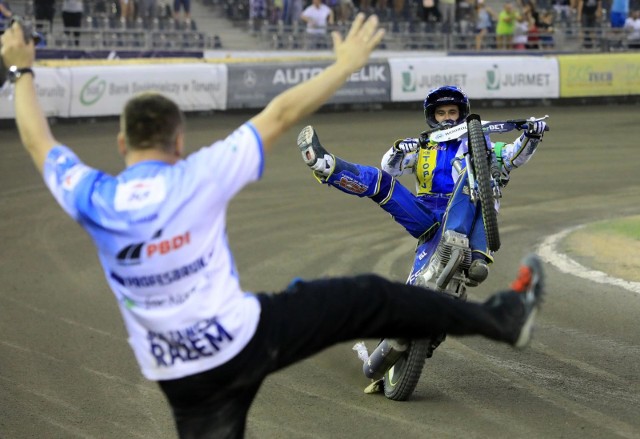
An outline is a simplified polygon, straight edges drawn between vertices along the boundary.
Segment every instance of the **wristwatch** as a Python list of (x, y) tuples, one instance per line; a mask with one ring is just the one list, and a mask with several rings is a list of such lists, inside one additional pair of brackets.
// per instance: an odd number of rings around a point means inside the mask
[(14, 65), (14, 66), (9, 67), (8, 72), (8, 78), (11, 83), (15, 83), (20, 77), (26, 74), (30, 74), (34, 76), (35, 76), (34, 72), (31, 67), (30, 69), (29, 67), (20, 68)]

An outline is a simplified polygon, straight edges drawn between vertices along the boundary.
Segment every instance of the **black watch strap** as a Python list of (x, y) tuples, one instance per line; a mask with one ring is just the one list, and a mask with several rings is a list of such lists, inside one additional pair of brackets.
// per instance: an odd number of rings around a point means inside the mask
[(35, 74), (32, 68), (28, 67), (20, 68), (16, 66), (11, 66), (8, 70), (8, 76), (9, 80), (11, 83), (15, 83), (21, 76), (28, 74), (30, 74), (35, 77)]

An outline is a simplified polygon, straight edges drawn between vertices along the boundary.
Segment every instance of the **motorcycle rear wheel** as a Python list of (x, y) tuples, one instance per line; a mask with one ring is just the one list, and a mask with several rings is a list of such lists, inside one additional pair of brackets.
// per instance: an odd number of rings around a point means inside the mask
[(495, 199), (493, 195), (492, 181), (491, 177), (489, 159), (487, 153), (488, 149), (479, 116), (477, 119), (471, 117), (468, 121), (468, 134), (469, 148), (472, 154), (476, 181), (478, 188), (478, 192), (488, 248), (492, 251), (497, 251), (501, 245), (499, 236), (497, 214), (495, 207)]
[(414, 391), (422, 372), (425, 362), (430, 344), (430, 339), (421, 339), (417, 340), (412, 340), (406, 351), (398, 361), (385, 374), (383, 380), (385, 396), (389, 399), (397, 401), (404, 401), (408, 399)]

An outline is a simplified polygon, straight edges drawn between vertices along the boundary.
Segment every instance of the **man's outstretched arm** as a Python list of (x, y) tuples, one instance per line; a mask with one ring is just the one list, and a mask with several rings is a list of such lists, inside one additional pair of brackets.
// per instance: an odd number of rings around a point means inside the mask
[(335, 94), (338, 89), (346, 82), (350, 75), (363, 67), (367, 62), (372, 51), (380, 42), (384, 35), (384, 30), (378, 28), (378, 20), (376, 16), (371, 16), (365, 20), (364, 14), (358, 14), (355, 19), (346, 37), (343, 39), (337, 31), (332, 33), (335, 54), (336, 58), (335, 62), (316, 76), (278, 95), (257, 115), (251, 121), (261, 135), (265, 150), (269, 151), (275, 141), (293, 125), (314, 112)]
[[(56, 143), (51, 133), (50, 128), (37, 98), (33, 74), (22, 74), (15, 83), (15, 118), (22, 143), (30, 155), (37, 169), (42, 173), (45, 159), (48, 153)], [(1, 53), (5, 66), (16, 66), (20, 68), (32, 68), (35, 57), (34, 43), (25, 44), (22, 27), (18, 23), (14, 23), (2, 36), (2, 49)]]

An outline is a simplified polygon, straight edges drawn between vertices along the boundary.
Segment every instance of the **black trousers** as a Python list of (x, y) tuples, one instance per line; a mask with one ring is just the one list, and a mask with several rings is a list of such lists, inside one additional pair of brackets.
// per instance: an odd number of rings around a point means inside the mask
[(65, 30), (65, 34), (67, 35), (71, 34), (72, 29), (73, 30), (74, 40), (74, 45), (78, 47), (80, 40), (80, 29), (82, 24), (83, 12), (74, 12), (62, 11), (62, 15), (63, 23)]
[(478, 303), (459, 301), (425, 289), (389, 281), (373, 274), (354, 277), (298, 282), (279, 294), (257, 294), (263, 309), (256, 333), (248, 345), (233, 359), (224, 365), (202, 373), (175, 380), (158, 381), (172, 408), (180, 439), (240, 438), (244, 435), (247, 413), (263, 381), (267, 375), (317, 353), (334, 344), (358, 338), (425, 338), (443, 333), (454, 335), (480, 335), (501, 341), (506, 340), (499, 315), (494, 309)]

